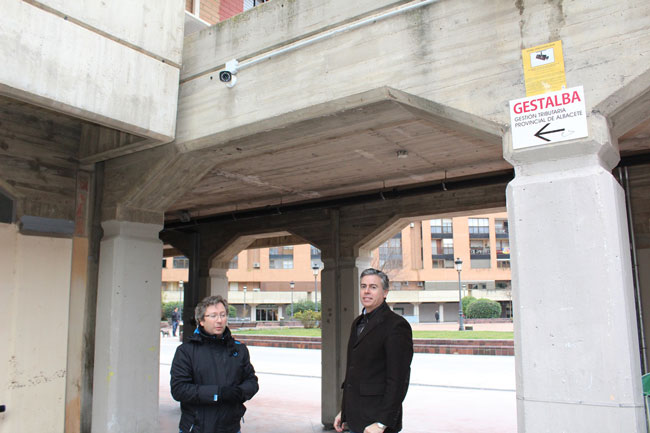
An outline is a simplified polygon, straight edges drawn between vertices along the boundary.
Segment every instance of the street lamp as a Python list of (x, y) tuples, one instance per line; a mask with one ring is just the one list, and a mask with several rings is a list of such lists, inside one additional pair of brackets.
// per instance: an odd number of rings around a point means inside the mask
[(243, 287), (243, 294), (244, 292), (243, 301), (243, 317), (245, 320), (247, 311), (246, 308), (246, 297), (247, 287), (245, 284)]
[(462, 306), (462, 292), (461, 281), (462, 261), (459, 257), (454, 262), (456, 271), (458, 272), (458, 278), (459, 300), (459, 330), (464, 331), (463, 315)]
[(292, 281), (290, 282), (291, 296), (291, 317), (293, 318), (294, 313), (293, 298), (295, 284), (294, 281)]
[(313, 273), (315, 282), (315, 311), (318, 312), (318, 297), (317, 282), (317, 278), (319, 271), (319, 266), (315, 263), (312, 268)]

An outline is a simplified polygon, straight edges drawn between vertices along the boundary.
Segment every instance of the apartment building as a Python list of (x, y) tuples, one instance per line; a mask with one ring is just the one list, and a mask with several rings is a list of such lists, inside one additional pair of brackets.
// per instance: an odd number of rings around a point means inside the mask
[[(502, 317), (511, 317), (510, 253), (507, 215), (503, 212), (451, 218), (441, 218), (413, 221), (372, 252), (372, 266), (389, 274), (391, 285), (387, 301), (391, 308), (413, 322), (436, 322), (436, 312), (440, 321), (454, 321), (458, 320), (459, 274), (454, 265), (456, 259), (461, 259), (460, 288), (462, 296), (469, 295), (479, 298), (488, 298), (502, 303)], [(318, 248), (304, 244), (268, 248), (244, 250), (232, 259), (227, 275), (229, 283), (229, 302), (237, 308), (238, 317), (246, 317), (253, 321), (274, 321), (284, 317), (291, 303), (306, 300), (316, 301), (321, 290), (320, 271), (323, 266)], [(189, 260), (184, 257), (163, 258), (162, 285), (163, 301), (182, 300), (183, 286), (188, 278)]]

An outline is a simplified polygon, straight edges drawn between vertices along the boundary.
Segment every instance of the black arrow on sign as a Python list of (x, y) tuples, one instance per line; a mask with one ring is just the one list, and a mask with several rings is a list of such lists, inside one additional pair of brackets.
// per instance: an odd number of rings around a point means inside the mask
[(547, 137), (543, 137), (543, 135), (548, 134), (565, 131), (565, 128), (561, 129), (548, 131), (544, 131), (546, 127), (547, 127), (551, 124), (550, 123), (546, 123), (535, 135), (534, 133), (535, 136), (548, 142), (552, 140), (545, 138)]

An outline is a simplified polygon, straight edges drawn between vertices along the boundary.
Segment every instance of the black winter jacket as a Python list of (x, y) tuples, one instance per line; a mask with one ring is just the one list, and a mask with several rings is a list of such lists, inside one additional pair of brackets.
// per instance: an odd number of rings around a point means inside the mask
[[(180, 433), (237, 433), (240, 429), (240, 421), (246, 409), (243, 402), (253, 397), (259, 389), (258, 380), (252, 365), (247, 347), (233, 338), (227, 326), (221, 338), (208, 335), (199, 327), (188, 341), (177, 348), (171, 367), (171, 391), (173, 398), (181, 403), (181, 416), (179, 427)], [(223, 387), (236, 386), (242, 393), (242, 401), (228, 401), (219, 398)]]

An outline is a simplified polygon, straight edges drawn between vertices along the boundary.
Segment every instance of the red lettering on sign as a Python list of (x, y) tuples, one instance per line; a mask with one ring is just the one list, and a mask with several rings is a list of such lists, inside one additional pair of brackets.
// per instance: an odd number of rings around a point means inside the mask
[(539, 109), (545, 109), (552, 108), (577, 102), (582, 102), (578, 91), (573, 91), (573, 93), (563, 93), (560, 95), (556, 94), (556, 95), (538, 98), (516, 103), (513, 107), (514, 112), (517, 114), (527, 113), (535, 111)]
[(573, 103), (574, 102), (577, 100), (579, 102), (581, 102), (581, 100), (578, 92), (574, 90), (571, 102)]

